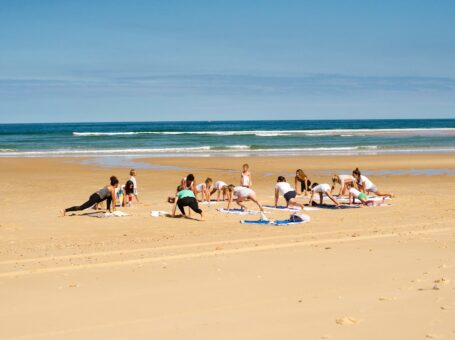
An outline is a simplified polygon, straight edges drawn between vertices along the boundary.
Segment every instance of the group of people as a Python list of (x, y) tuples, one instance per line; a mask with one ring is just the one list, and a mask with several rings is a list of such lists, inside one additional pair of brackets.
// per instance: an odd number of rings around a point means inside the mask
[[(297, 196), (302, 195), (306, 197), (309, 193), (309, 206), (322, 204), (325, 195), (338, 207), (339, 203), (332, 193), (339, 184), (338, 197), (349, 195), (349, 204), (355, 204), (357, 199), (363, 205), (373, 205), (373, 201), (368, 199), (367, 194), (373, 193), (377, 196), (392, 197), (392, 194), (380, 192), (375, 184), (368, 178), (362, 174), (357, 167), (351, 175), (341, 174), (332, 176), (332, 184), (311, 182), (302, 169), (296, 171), (294, 181), (294, 189), (286, 180), (285, 176), (278, 176), (275, 186), (274, 204), (277, 208), (279, 197), (283, 196), (286, 202), (286, 207), (297, 206), (304, 210), (304, 204), (297, 201)], [(232, 202), (236, 202), (242, 210), (246, 210), (245, 201), (253, 201), (263, 214), (263, 205), (258, 201), (256, 193), (252, 188), (253, 184), (252, 176), (248, 164), (243, 164), (239, 185), (227, 184), (222, 181), (214, 181), (210, 178), (197, 185), (194, 174), (189, 174), (181, 180), (176, 190), (175, 196), (169, 197), (168, 202), (173, 204), (172, 214), (175, 218), (178, 208), (184, 218), (189, 216), (191, 210), (200, 215), (202, 221), (204, 218), (204, 212), (199, 206), (199, 202), (211, 202), (212, 196), (216, 194), (216, 201), (227, 201), (227, 211), (231, 208)], [(88, 201), (79, 206), (71, 207), (63, 210), (63, 215), (71, 211), (83, 210), (97, 205), (107, 199), (107, 210), (115, 209), (119, 183), (117, 177), (111, 176), (109, 184), (91, 195)], [(136, 173), (133, 168), (130, 172), (130, 178), (122, 188), (124, 192), (123, 199), (123, 207), (131, 203), (133, 196), (138, 200)], [(313, 199), (315, 195), (319, 195), (319, 203), (316, 203)], [(188, 216), (185, 211), (185, 207), (189, 207)]]
[(109, 184), (93, 193), (86, 202), (78, 206), (73, 206), (62, 210), (61, 212), (64, 217), (67, 212), (71, 212), (85, 210), (92, 207), (96, 210), (100, 209), (100, 205), (106, 200), (106, 209), (111, 212), (119, 205), (124, 207), (132, 205), (133, 198), (134, 196), (139, 203), (139, 199), (137, 187), (136, 170), (132, 168), (129, 173), (131, 175), (124, 185), (120, 186), (120, 182), (116, 176), (111, 176)]

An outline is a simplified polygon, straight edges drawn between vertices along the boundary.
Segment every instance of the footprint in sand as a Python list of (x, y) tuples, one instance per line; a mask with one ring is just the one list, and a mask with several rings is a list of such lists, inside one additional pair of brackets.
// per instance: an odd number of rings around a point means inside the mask
[(346, 316), (336, 319), (335, 322), (339, 325), (353, 325), (358, 323), (359, 321), (356, 319), (352, 317), (348, 317)]
[(450, 283), (450, 280), (446, 278), (442, 277), (442, 278), (435, 280), (434, 283), (441, 284), (445, 284)]
[(379, 297), (378, 300), (381, 301), (391, 301), (395, 300), (395, 298), (389, 297)]

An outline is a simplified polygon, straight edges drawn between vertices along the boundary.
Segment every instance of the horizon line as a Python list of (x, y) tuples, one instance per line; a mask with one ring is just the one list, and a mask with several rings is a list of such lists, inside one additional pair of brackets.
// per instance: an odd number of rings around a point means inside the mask
[(335, 119), (331, 118), (311, 119), (231, 119), (221, 120), (217, 119), (209, 120), (154, 120), (146, 121), (142, 120), (120, 121), (67, 121), (69, 122), (61, 121), (35, 122), (0, 122), (0, 125), (20, 125), (43, 124), (89, 124), (112, 123), (165, 123), (184, 122), (188, 123), (209, 122), (264, 122), (268, 121), (273, 122), (273, 121), (277, 122), (282, 121), (282, 122), (299, 121), (389, 121), (408, 120), (406, 121), (415, 120), (455, 120), (455, 118), (433, 118), (422, 117), (420, 118), (365, 118), (359, 119), (355, 118)]

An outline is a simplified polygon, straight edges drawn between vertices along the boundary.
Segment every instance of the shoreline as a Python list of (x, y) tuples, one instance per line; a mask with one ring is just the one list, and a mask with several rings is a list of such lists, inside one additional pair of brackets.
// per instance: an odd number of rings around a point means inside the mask
[(353, 147), (347, 146), (335, 147), (275, 149), (252, 149), (248, 146), (237, 145), (229, 147), (218, 149), (209, 146), (181, 148), (143, 149), (119, 149), (89, 150), (79, 151), (75, 150), (69, 151), (56, 150), (42, 151), (4, 151), (0, 152), (0, 159), (7, 158), (50, 158), (73, 157), (108, 157), (112, 156), (123, 157), (142, 157), (165, 158), (179, 158), (204, 157), (208, 158), (225, 157), (233, 158), (240, 157), (294, 157), (317, 156), (332, 156), (336, 157), (355, 156), (395, 155), (444, 154), (455, 154), (455, 147), (451, 146), (436, 147), (406, 148), (397, 149), (366, 145)]

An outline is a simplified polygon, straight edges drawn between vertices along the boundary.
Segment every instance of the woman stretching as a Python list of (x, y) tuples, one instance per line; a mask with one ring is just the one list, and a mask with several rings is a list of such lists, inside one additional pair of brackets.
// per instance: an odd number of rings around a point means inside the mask
[[(204, 219), (203, 211), (199, 208), (198, 203), (194, 194), (192, 190), (186, 189), (182, 186), (177, 187), (177, 192), (173, 208), (172, 215), (174, 218), (176, 215), (176, 207), (178, 207), (184, 217), (187, 217), (185, 212), (184, 207), (189, 206), (193, 211), (201, 215), (201, 220), (205, 220)], [(190, 210), (189, 213), (190, 216)]]
[(372, 192), (373, 193), (378, 196), (382, 196), (392, 198), (393, 194), (379, 192), (379, 191), (376, 185), (370, 180), (365, 176), (363, 176), (358, 168), (357, 168), (353, 171), (353, 175), (356, 180), (361, 192), (366, 193)]
[(368, 199), (365, 193), (361, 192), (356, 189), (350, 184), (348, 184), (347, 187), (349, 191), (349, 204), (356, 204), (355, 200), (358, 199), (363, 205), (370, 206), (379, 206), (384, 203), (385, 197), (382, 198), (382, 201), (378, 202), (376, 202), (372, 200), (368, 200)]
[(228, 187), (228, 186), (225, 182), (221, 181), (216, 181), (210, 194), (211, 195), (213, 195), (216, 191), (217, 193), (217, 200), (219, 203), (221, 194), (222, 192), (223, 200), (224, 202), (225, 200), (226, 195)]
[(302, 194), (303, 192), (305, 197), (306, 196), (308, 192), (309, 191), (310, 191), (311, 182), (303, 171), (302, 169), (298, 169), (297, 171), (296, 169), (295, 184), (295, 190), (297, 194)]
[(208, 178), (204, 181), (206, 182), (201, 183), (196, 186), (196, 193), (197, 191), (196, 198), (200, 192), (202, 196), (201, 201), (202, 202), (207, 201), (205, 202), (210, 202), (211, 196), (211, 192), (213, 180), (210, 178)]
[(115, 189), (118, 188), (119, 184), (117, 177), (111, 175), (110, 180), (110, 184), (99, 190), (91, 195), (88, 201), (79, 206), (75, 206), (62, 210), (62, 215), (65, 216), (67, 212), (75, 211), (79, 211), (87, 209), (107, 199), (107, 208), (111, 213), (115, 208), (116, 204), (116, 200)]
[(337, 207), (340, 205), (332, 195), (331, 192), (331, 188), (329, 184), (323, 184), (313, 183), (311, 191), (311, 195), (309, 200), (309, 204), (310, 206), (314, 205), (313, 200), (312, 200), (315, 193), (318, 193), (320, 198), (320, 205), (324, 204), (323, 203), (323, 195), (325, 194), (334, 202)]
[(351, 175), (333, 175), (332, 180), (333, 185), (332, 186), (332, 192), (334, 189), (336, 184), (340, 184), (340, 188), (338, 196), (342, 196), (344, 195), (347, 188), (346, 186), (349, 184), (354, 184), (355, 182), (355, 178)]
[[(234, 185), (229, 185), (227, 189), (228, 195), (228, 203), (227, 210), (229, 210), (232, 202), (234, 198), (233, 196), (235, 196), (236, 197), (235, 202), (240, 206), (242, 210), (246, 210), (247, 208), (242, 202), (246, 199), (248, 199), (254, 202), (259, 208), (262, 213), (264, 211), (262, 206), (258, 201), (256, 197), (256, 193), (251, 189), (240, 186), (235, 187)], [(265, 215), (263, 215), (264, 220), (265, 219)]]
[(286, 182), (286, 178), (282, 176), (278, 176), (277, 183), (275, 187), (275, 207), (277, 207), (279, 195), (282, 194), (286, 201), (286, 207), (290, 206), (288, 205), (294, 206), (298, 206), (304, 209), (304, 205), (297, 202), (296, 199), (296, 191), (292, 189), (290, 184)]

